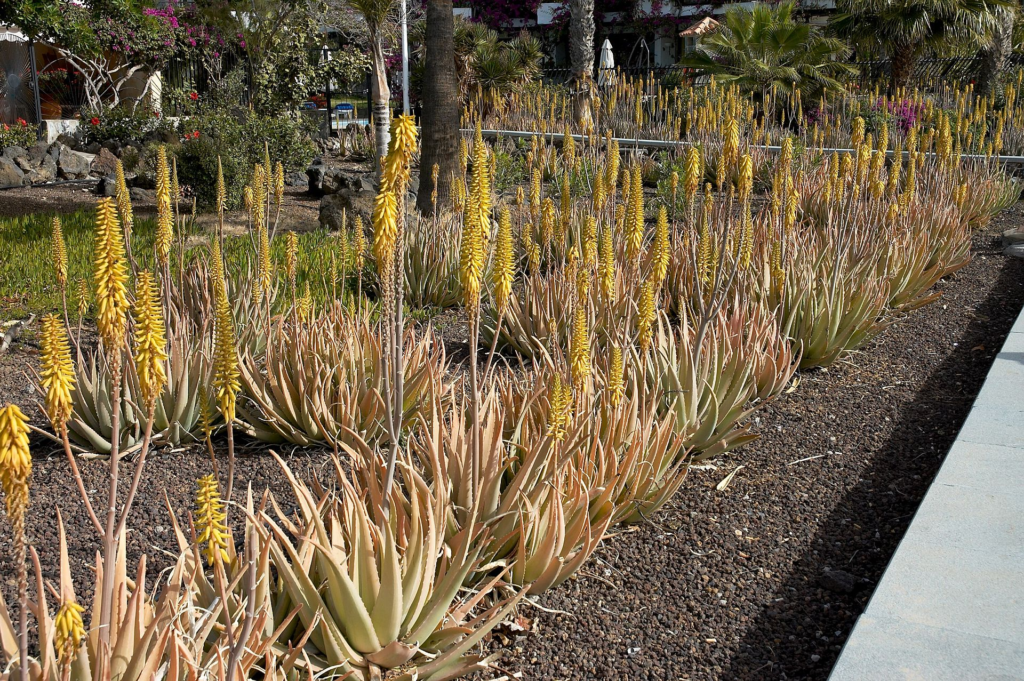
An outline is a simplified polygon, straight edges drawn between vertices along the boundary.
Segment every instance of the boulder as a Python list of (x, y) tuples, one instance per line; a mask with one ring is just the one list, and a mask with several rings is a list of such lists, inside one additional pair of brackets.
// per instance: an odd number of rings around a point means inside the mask
[(86, 153), (93, 154), (98, 154), (102, 146), (99, 142), (93, 142), (84, 146), (82, 150)]
[(46, 157), (48, 157), (49, 144), (44, 141), (40, 141), (27, 149), (28, 158), (35, 163), (39, 163)]
[[(75, 135), (70, 133), (61, 133), (57, 138), (54, 145), (59, 144), (73, 148), (77, 146), (80, 142), (79, 138)], [(53, 153), (52, 148), (51, 149), (51, 153)]]
[(50, 182), (56, 179), (58, 170), (56, 161), (50, 155), (45, 155), (39, 162), (34, 164), (31, 170), (26, 171), (26, 179), (33, 184)]
[(306, 174), (301, 172), (296, 172), (285, 174), (285, 183), (287, 186), (294, 187), (306, 185), (308, 182), (308, 178)]
[(344, 192), (375, 192), (377, 189), (367, 173), (353, 173), (336, 169), (325, 171), (321, 188), (324, 194), (334, 194)]
[(108, 174), (107, 176), (101, 177), (96, 186), (95, 191), (99, 196), (115, 197), (117, 192), (117, 181), (116, 174)]
[(108, 148), (102, 147), (91, 165), (91, 172), (105, 176), (116, 172), (118, 159)]
[(57, 164), (61, 176), (67, 179), (76, 179), (88, 176), (94, 155), (75, 151), (65, 146), (61, 148)]
[(322, 191), (322, 184), (326, 170), (326, 166), (324, 166), (322, 159), (317, 158), (306, 168), (307, 183), (309, 193), (318, 194)]
[(346, 216), (350, 225), (354, 216), (359, 215), (365, 224), (370, 224), (370, 219), (372, 214), (375, 195), (373, 192), (344, 192), (324, 196), (321, 200), (319, 216), (319, 222), (322, 227), (329, 230), (337, 230), (341, 228), (343, 211)]
[(136, 202), (155, 201), (155, 190), (140, 188), (142, 187), (132, 187), (129, 191), (131, 200)]
[(25, 174), (14, 162), (5, 156), (0, 156), (0, 187), (5, 187), (22, 186), (25, 182)]
[(3, 157), (10, 160), (14, 160), (20, 157), (27, 156), (27, 150), (19, 146), (11, 146), (3, 150)]
[(117, 140), (111, 139), (103, 141), (102, 146), (103, 148), (108, 150), (116, 156), (120, 154), (122, 147), (121, 143)]

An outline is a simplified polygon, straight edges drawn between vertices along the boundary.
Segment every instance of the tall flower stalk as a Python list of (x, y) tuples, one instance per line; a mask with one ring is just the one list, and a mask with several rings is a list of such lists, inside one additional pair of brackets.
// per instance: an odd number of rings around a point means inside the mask
[(28, 649), (28, 621), (27, 576), (25, 530), (25, 517), (29, 501), (29, 481), (32, 465), (29, 448), (27, 419), (16, 404), (8, 404), (0, 413), (0, 486), (3, 490), (7, 517), (12, 527), (15, 547), (18, 559), (19, 630), (19, 665), (21, 681), (29, 681)]

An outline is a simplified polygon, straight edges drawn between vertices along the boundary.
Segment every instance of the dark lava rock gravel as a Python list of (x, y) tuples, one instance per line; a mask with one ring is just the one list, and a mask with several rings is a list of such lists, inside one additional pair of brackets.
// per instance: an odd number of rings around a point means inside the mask
[[(689, 480), (666, 511), (635, 527), (618, 529), (576, 577), (519, 610), (526, 633), (504, 630), (490, 638), (491, 647), (505, 650), (500, 665), (529, 679), (825, 679), (971, 406), (992, 361), (1024, 301), (1024, 262), (1003, 257), (993, 233), (1022, 220), (1020, 205), (1000, 217), (1000, 227), (975, 238), (975, 260), (939, 286), (941, 300), (898, 321), (873, 344), (827, 370), (803, 371), (795, 388), (755, 414), (754, 427), (762, 439), (690, 473)], [(37, 439), (28, 534), (41, 556), (45, 578), (58, 579), (55, 511), (60, 508), (68, 525), (69, 545), (79, 598), (89, 599), (96, 542), (60, 450)], [(182, 521), (191, 507), (196, 479), (210, 472), (210, 462), (200, 448), (152, 453), (130, 523), (129, 560), (148, 554), (152, 576), (168, 564), (174, 543), (163, 495)], [(247, 483), (258, 493), (268, 486), (286, 501), (291, 497), (276, 462), (256, 449), (240, 452), (235, 500), (242, 502)], [(10, 606), (16, 598), (9, 525), (0, 521), (0, 590)], [(299, 475), (321, 474), (329, 458), (327, 452), (283, 452)], [(105, 488), (106, 462), (81, 463), (88, 490)], [(126, 462), (120, 476), (125, 494), (134, 466)], [(739, 465), (743, 465), (724, 492), (714, 488)]]

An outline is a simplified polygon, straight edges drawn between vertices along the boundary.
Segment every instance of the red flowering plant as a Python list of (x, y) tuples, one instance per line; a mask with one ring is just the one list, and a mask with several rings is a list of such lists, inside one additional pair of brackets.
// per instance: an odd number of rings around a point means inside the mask
[(6, 148), (14, 146), (26, 148), (34, 144), (37, 140), (37, 132), (35, 126), (30, 125), (22, 118), (18, 118), (13, 125), (4, 123), (0, 129), (0, 151)]

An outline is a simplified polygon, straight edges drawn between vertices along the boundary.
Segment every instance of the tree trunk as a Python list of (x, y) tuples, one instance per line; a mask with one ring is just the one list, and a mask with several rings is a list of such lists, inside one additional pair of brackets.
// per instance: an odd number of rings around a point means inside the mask
[(908, 86), (917, 63), (918, 53), (917, 48), (913, 45), (908, 43), (895, 46), (892, 52), (890, 63), (890, 94), (894, 94), (897, 90)]
[(378, 32), (374, 31), (370, 34), (372, 75), (371, 82), (372, 113), (375, 138), (375, 167), (380, 168), (380, 158), (387, 154), (390, 138), (390, 89), (388, 83), (385, 60), (383, 52), (383, 38)]
[(452, 0), (428, 0), (426, 7), (426, 22), (425, 43), (426, 49), (422, 103), (422, 149), (417, 206), (422, 215), (432, 215), (434, 208), (434, 191), (433, 166), (438, 165), (436, 201), (444, 206), (449, 200), (454, 176), (458, 169), (458, 144), (460, 117), (459, 85), (455, 62), (454, 27)]
[(595, 0), (570, 0), (569, 48), (572, 73), (573, 115), (575, 124), (582, 129), (587, 129), (592, 125), (591, 108), (594, 61), (594, 43), (595, 25), (594, 16)]
[(982, 61), (977, 80), (976, 91), (979, 95), (988, 96), (998, 87), (999, 79), (1006, 67), (1009, 56), (1013, 48), (1013, 33), (1015, 14), (1010, 8), (999, 8), (994, 13), (994, 23), (991, 29), (988, 43), (979, 52)]

